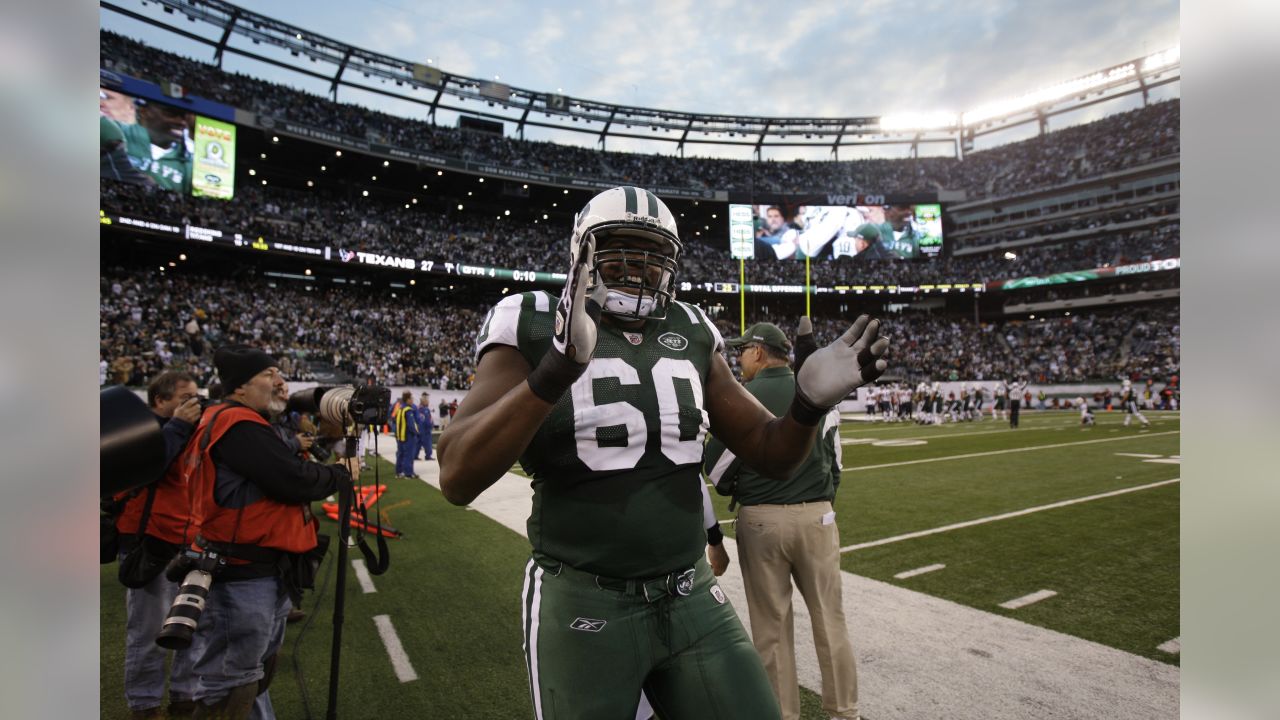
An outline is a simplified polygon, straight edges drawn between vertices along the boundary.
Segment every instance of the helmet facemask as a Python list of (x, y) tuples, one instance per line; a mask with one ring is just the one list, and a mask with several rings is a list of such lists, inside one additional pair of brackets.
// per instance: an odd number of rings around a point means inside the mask
[(596, 250), (592, 258), (593, 286), (587, 289), (589, 294), (597, 283), (604, 283), (609, 289), (603, 312), (617, 317), (640, 320), (663, 319), (671, 302), (675, 296), (675, 285), (681, 249), (678, 239), (673, 242), (665, 233), (599, 226), (590, 230), (596, 241)]

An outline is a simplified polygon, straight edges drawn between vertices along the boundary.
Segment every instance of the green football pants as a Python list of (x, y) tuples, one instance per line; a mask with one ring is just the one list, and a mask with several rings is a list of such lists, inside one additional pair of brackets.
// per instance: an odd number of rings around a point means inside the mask
[(524, 647), (536, 720), (634, 720), (642, 690), (662, 720), (779, 719), (780, 709), (760, 659), (735, 612), (717, 583), (704, 557), (692, 569), (645, 581), (616, 581), (575, 570), (561, 563), (528, 561), (523, 588)]

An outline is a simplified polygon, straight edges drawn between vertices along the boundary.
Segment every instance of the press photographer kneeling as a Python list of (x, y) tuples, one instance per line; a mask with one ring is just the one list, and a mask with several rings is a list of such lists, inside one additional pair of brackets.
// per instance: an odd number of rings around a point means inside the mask
[[(283, 641), (286, 617), (293, 601), (300, 601), (301, 589), (312, 586), (315, 572), (326, 546), (317, 540), (317, 524), (309, 504), (352, 486), (346, 467), (303, 461), (282, 441), (267, 421), (273, 395), (285, 383), (274, 358), (257, 349), (235, 345), (215, 351), (214, 362), (224, 390), (224, 402), (207, 408), (181, 460), (189, 474), (193, 526), (199, 529), (192, 552), (184, 554), (171, 575), (186, 572), (189, 566), (213, 571), (202, 614), (193, 600), (195, 633), (189, 650), (197, 677), (195, 718), (246, 718), (257, 703), (256, 717), (274, 718), (267, 689), (276, 653)], [(193, 628), (179, 623), (181, 597), (160, 636), (170, 639)]]

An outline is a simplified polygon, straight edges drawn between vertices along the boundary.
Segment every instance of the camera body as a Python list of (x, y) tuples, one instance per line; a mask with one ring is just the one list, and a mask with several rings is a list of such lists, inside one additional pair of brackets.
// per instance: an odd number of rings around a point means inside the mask
[(227, 563), (225, 557), (217, 552), (209, 550), (198, 552), (186, 547), (171, 560), (165, 571), (166, 578), (172, 582), (181, 582), (178, 594), (175, 598), (156, 638), (156, 644), (163, 648), (178, 650), (189, 648), (198, 625), (214, 575)]

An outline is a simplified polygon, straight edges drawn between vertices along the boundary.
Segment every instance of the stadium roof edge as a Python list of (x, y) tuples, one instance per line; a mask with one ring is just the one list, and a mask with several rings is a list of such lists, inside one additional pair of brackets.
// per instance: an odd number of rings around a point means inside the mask
[[(380, 91), (342, 79), (346, 70), (353, 70), (382, 81), (437, 91), (434, 102), (398, 93), (381, 93), (430, 106), (433, 118), (437, 107), (467, 113), (471, 110), (439, 105), (442, 94), (484, 102), (521, 116), (500, 118), (517, 124), (522, 137), (525, 124), (598, 135), (602, 146), (608, 137), (638, 137), (609, 129), (617, 124), (680, 132), (680, 139), (655, 134), (645, 139), (677, 144), (682, 153), (686, 142), (719, 143), (713, 137), (752, 137), (758, 153), (761, 145), (830, 147), (838, 157), (838, 148), (858, 144), (910, 144), (914, 156), (921, 143), (954, 142), (957, 157), (971, 149), (973, 137), (1038, 120), (1045, 133), (1048, 116), (1141, 91), (1145, 100), (1150, 88), (1180, 80), (1180, 48), (1176, 46), (1014, 98), (984, 104), (967, 112), (954, 114), (954, 122), (938, 127), (911, 127), (890, 116), (790, 117), (703, 113), (621, 105), (524, 88), (453, 73), (351, 45), (221, 0), (153, 0), (166, 14), (178, 13), (216, 28), (222, 39), (206, 38), (158, 19), (100, 0), (100, 7), (215, 47), (214, 59), (219, 63), (225, 50), (316, 77), (316, 71), (271, 60), (226, 45), (232, 32), (336, 67), (330, 91), (335, 98), (340, 84), (372, 92)], [(531, 110), (573, 121), (568, 124), (528, 121)], [(938, 124), (939, 114), (927, 114), (927, 123)], [(785, 142), (768, 142), (766, 137), (783, 138)], [(742, 144), (747, 141), (725, 140), (723, 144)], [(690, 132), (707, 138), (690, 138)]]

